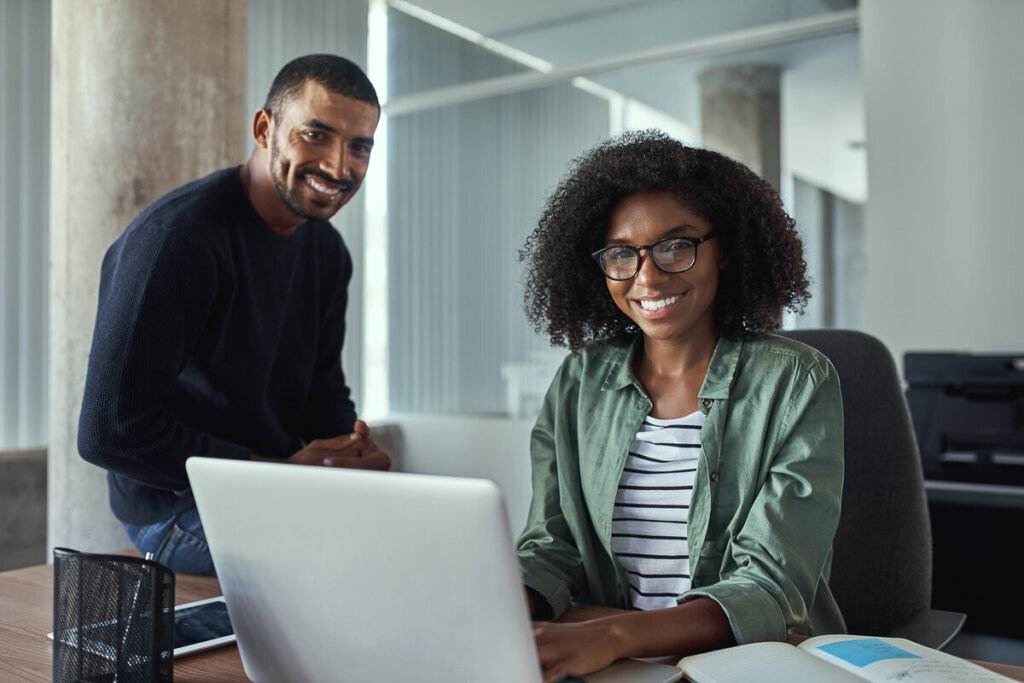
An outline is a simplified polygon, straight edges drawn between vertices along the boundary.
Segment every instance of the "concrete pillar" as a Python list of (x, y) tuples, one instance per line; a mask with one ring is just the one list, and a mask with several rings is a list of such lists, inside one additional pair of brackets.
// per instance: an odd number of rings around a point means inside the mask
[(779, 89), (781, 68), (771, 65), (727, 65), (709, 68), (700, 74), (702, 137), (702, 143), (705, 147), (719, 151), (747, 165), (776, 188), (780, 188), (781, 169), (780, 140), (780, 106)]
[(244, 162), (245, 146), (238, 125), (246, 120), (247, 4), (244, 0), (177, 0), (171, 3), (148, 0), (52, 0), (50, 256), (50, 430), (48, 498), (48, 545), (104, 552), (131, 546), (109, 510), (104, 472), (80, 460), (76, 446), (77, 425), (96, 308), (100, 262), (107, 247), (139, 211), (169, 189), (221, 167)]

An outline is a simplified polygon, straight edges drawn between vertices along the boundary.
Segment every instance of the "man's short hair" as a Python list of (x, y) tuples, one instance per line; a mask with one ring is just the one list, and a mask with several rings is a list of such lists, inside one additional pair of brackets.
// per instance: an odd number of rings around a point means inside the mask
[(307, 81), (314, 81), (329, 91), (347, 97), (372, 104), (379, 108), (379, 102), (373, 85), (360, 67), (346, 58), (331, 54), (311, 54), (294, 59), (286, 64), (277, 74), (268, 93), (264, 107), (272, 115), (299, 92)]

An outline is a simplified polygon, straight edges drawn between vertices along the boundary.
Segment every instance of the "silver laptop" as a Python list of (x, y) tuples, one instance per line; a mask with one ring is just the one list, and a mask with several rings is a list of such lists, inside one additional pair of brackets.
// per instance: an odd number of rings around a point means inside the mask
[[(501, 492), (489, 480), (394, 473), (383, 473), (191, 457), (186, 466), (235, 631), (246, 675), (255, 682), (330, 681), (381, 683), (386, 681), (538, 683), (541, 679), (528, 612), (514, 556)], [(587, 681), (667, 683), (682, 676), (676, 667), (627, 660), (589, 677)]]

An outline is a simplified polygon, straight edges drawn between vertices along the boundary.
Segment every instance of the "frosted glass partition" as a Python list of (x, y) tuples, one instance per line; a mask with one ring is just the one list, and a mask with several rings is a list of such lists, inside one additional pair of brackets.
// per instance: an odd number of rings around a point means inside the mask
[[(391, 411), (482, 414), (506, 413), (509, 406), (501, 366), (537, 360), (550, 366), (547, 340), (534, 334), (522, 314), (521, 270), (516, 254), (536, 222), (545, 200), (572, 158), (609, 135), (609, 101), (566, 84), (391, 117), (388, 126), (388, 191), (389, 393)], [(435, 87), (519, 71), (526, 67), (394, 10), (389, 13), (389, 93), (393, 97), (428, 83)]]
[(27, 2), (20, 0), (0, 0), (0, 111), (2, 116), (0, 128), (0, 451), (43, 446), (47, 441), (48, 407), (47, 361), (49, 181), (50, 33), (50, 2)]

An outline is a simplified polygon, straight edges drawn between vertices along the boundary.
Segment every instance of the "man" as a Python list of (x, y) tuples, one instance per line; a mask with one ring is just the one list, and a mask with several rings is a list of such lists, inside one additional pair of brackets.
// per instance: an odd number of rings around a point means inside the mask
[(334, 55), (309, 55), (290, 62), (277, 74), (264, 106), (253, 116), (254, 153), (244, 165), (216, 172), (170, 192), (145, 209), (110, 247), (102, 264), (99, 304), (77, 442), (82, 458), (107, 469), (111, 507), (137, 548), (181, 573), (213, 574), (213, 567), (186, 475), (185, 460), (193, 455), (386, 470), (391, 460), (372, 443), (366, 424), (357, 419), (340, 363), (351, 258), (339, 234), (327, 221), (355, 195), (366, 173), (380, 111), (375, 89), (354, 63)]

